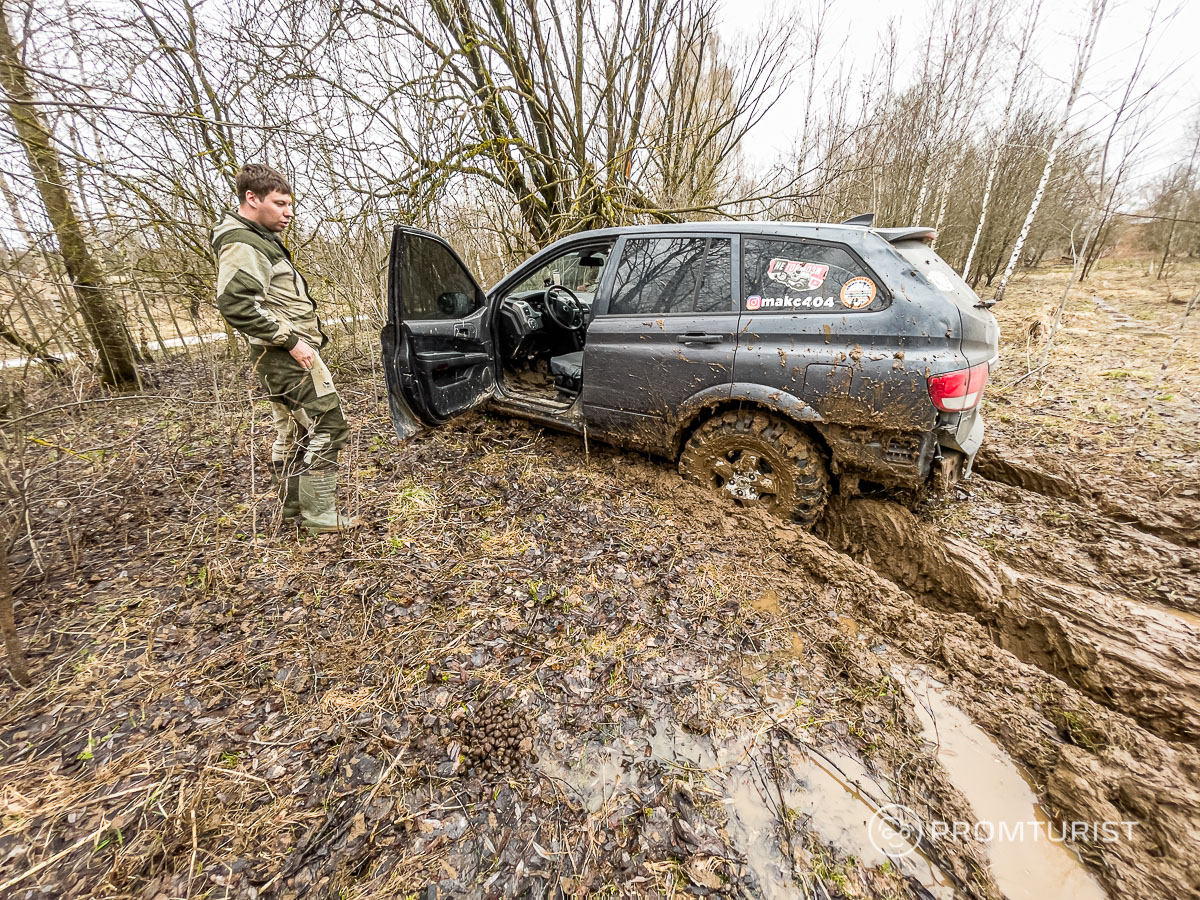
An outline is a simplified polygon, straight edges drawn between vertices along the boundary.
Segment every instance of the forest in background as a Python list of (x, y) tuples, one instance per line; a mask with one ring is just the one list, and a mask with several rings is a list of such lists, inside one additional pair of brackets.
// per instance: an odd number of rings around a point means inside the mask
[[(1069, 84), (1049, 80), (1035, 63), (1037, 43), (1049, 40), (1040, 0), (1017, 13), (993, 0), (938, 0), (929, 7), (918, 64), (901, 75), (897, 61), (910, 53), (892, 29), (874, 54), (847, 54), (830, 24), (839, 11), (833, 0), (776, 10), (755, 30), (731, 36), (716, 0), (530, 0), (517, 4), (455, 0), (273, 0), (208, 4), (185, 0), (123, 0), (97, 5), (4, 0), (0, 60), (7, 116), (0, 118), (0, 244), (5, 354), (14, 359), (76, 356), (94, 362), (104, 381), (136, 382), (136, 361), (152, 350), (216, 340), (229, 353), (214, 306), (208, 228), (233, 201), (233, 176), (244, 162), (264, 161), (285, 171), (296, 187), (299, 214), (287, 238), (329, 316), (360, 324), (369, 344), (377, 330), (390, 227), (415, 223), (448, 237), (486, 285), (557, 237), (590, 227), (728, 217), (834, 221), (871, 211), (880, 225), (926, 224), (938, 230), (937, 249), (987, 299), (1000, 296), (1015, 268), (1067, 257), (1079, 279), (1136, 224), (1136, 244), (1167, 277), (1175, 260), (1200, 253), (1199, 119), (1177, 130), (1178, 162), (1149, 180), (1140, 174), (1165, 86), (1149, 65), (1157, 38), (1174, 20), (1166, 6), (1151, 7), (1130, 68), (1115, 75), (1092, 58), (1109, 0), (1082, 5)], [(751, 165), (746, 151), (779, 103), (787, 103), (797, 137), (787, 150)]]

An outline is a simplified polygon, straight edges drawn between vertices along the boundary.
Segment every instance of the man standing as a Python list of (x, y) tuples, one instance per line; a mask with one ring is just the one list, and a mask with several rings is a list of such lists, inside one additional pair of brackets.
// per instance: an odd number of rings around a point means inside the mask
[(336, 469), (338, 452), (348, 439), (349, 429), (328, 369), (317, 352), (328, 342), (306, 284), (279, 237), (292, 219), (292, 187), (281, 174), (264, 165), (244, 165), (236, 179), (239, 210), (227, 212), (212, 233), (212, 244), (218, 263), (217, 304), (227, 323), (249, 340), (253, 365), (271, 399), (276, 435), (271, 454), (271, 469), (279, 489), (285, 521), (295, 521), (313, 534), (355, 527), (358, 521), (340, 516), (336, 509)]

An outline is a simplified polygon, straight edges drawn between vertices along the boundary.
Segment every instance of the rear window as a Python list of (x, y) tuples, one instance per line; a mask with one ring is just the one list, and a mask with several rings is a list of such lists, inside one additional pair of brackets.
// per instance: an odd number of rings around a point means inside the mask
[(934, 288), (961, 306), (973, 307), (979, 302), (979, 298), (966, 282), (924, 241), (912, 240), (899, 242), (893, 245), (902, 257)]
[(755, 312), (859, 312), (883, 309), (888, 305), (889, 297), (885, 288), (863, 263), (846, 248), (839, 245), (814, 243), (810, 241), (751, 237), (743, 241), (742, 309)]

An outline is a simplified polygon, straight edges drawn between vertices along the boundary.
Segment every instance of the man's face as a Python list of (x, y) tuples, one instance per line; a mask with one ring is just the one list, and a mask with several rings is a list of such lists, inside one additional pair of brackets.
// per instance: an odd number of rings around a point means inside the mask
[(240, 208), (241, 215), (274, 232), (284, 232), (292, 218), (292, 195), (273, 190), (260, 199), (254, 192), (247, 191), (244, 202)]

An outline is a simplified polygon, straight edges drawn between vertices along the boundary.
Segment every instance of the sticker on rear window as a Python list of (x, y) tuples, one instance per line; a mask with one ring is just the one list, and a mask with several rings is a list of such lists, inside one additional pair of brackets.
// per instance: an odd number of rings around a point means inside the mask
[(767, 275), (773, 281), (778, 282), (799, 290), (815, 290), (822, 285), (828, 273), (829, 266), (825, 265), (783, 258), (774, 258), (769, 261)]
[(843, 305), (848, 308), (857, 310), (864, 309), (870, 305), (877, 293), (876, 285), (870, 278), (863, 276), (858, 276), (847, 281), (840, 292), (840, 298)]
[(837, 299), (833, 296), (794, 296), (789, 294), (781, 297), (763, 297), (759, 295), (748, 296), (745, 300), (745, 309), (750, 311), (775, 308), (784, 309), (833, 309)]

